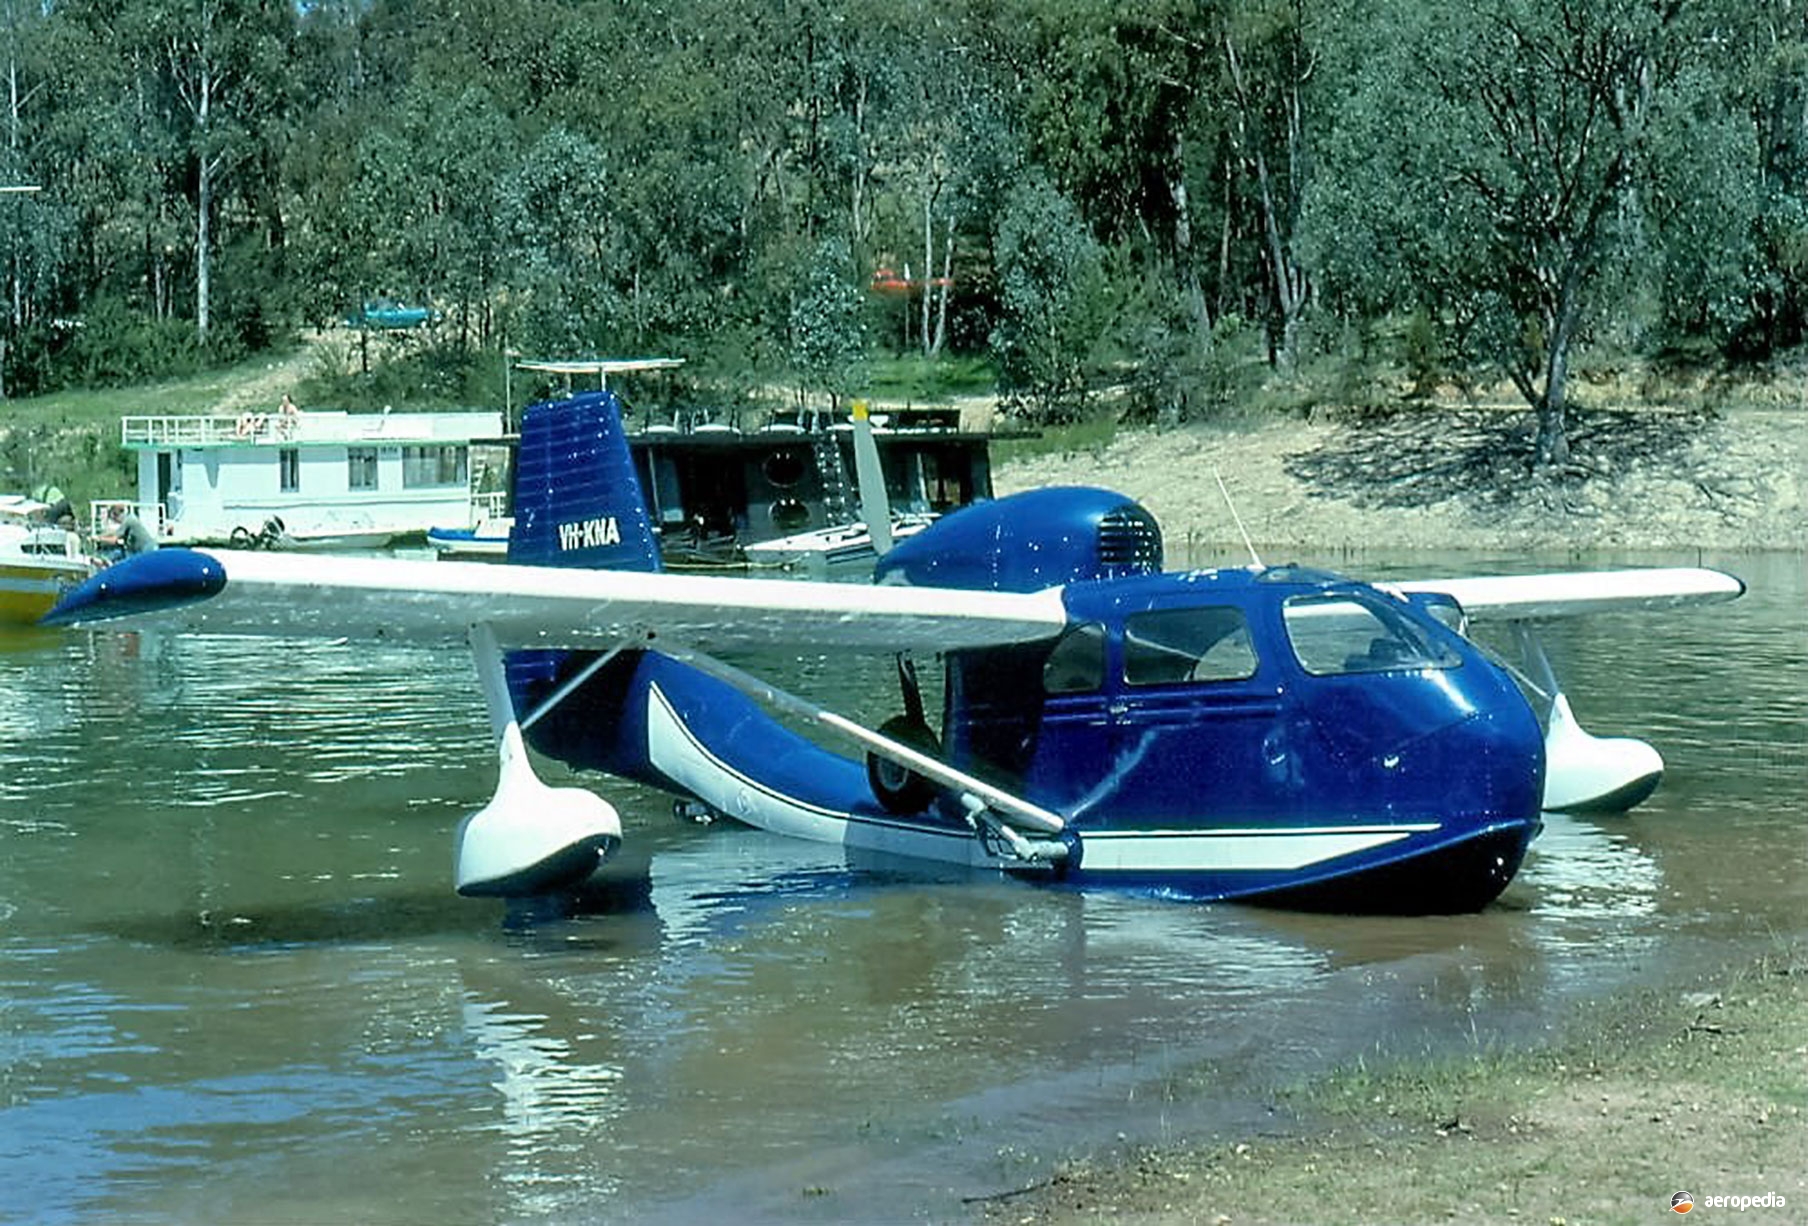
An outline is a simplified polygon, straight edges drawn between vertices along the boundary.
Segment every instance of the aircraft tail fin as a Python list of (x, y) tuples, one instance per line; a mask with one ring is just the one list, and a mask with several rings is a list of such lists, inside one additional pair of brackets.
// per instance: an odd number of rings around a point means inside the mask
[(655, 571), (662, 569), (659, 546), (627, 440), (620, 402), (613, 392), (605, 390), (532, 405), (525, 411), (515, 465), (514, 524), (509, 537), (508, 559), (513, 563), (595, 569)]

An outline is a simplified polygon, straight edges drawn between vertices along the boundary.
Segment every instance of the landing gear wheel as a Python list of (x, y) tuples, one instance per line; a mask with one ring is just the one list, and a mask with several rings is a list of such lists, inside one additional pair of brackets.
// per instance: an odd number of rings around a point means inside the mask
[[(873, 794), (884, 809), (893, 814), (906, 815), (920, 813), (928, 807), (936, 795), (938, 785), (897, 763), (869, 752), (866, 758), (866, 771)], [(907, 714), (891, 717), (879, 729), (880, 734), (927, 755), (939, 757), (941, 750), (939, 739), (920, 717)]]

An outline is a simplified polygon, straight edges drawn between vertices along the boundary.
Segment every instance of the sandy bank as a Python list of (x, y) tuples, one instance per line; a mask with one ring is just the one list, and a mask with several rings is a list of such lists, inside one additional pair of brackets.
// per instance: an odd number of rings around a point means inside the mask
[(1240, 535), (1216, 482), (1220, 474), (1252, 539), (1263, 550), (1387, 548), (1519, 551), (1711, 551), (1808, 548), (1808, 410), (1752, 407), (1713, 414), (1698, 411), (1578, 412), (1572, 462), (1563, 472), (1529, 476), (1530, 414), (1520, 410), (1447, 407), (1385, 414), (1263, 418), (1226, 425), (1126, 431), (1097, 453), (1044, 455), (1001, 465), (994, 478), (998, 493), (1061, 483), (1104, 485), (1137, 497), (1160, 519), (1175, 552), (1189, 538), (1197, 549), (1241, 550)]

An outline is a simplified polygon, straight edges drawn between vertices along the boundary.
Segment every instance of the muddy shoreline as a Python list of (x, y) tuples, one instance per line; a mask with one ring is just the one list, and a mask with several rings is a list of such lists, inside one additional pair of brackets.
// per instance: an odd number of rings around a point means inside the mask
[[(1217, 1226), (1343, 1221), (1552, 1223), (1657, 1220), (1685, 1190), (1707, 1212), (1732, 1207), (1753, 1223), (1800, 1221), (1808, 1188), (1808, 952), (1796, 945), (1686, 985), (1649, 988), (1584, 1003), (1565, 1016), (1556, 1042), (1523, 1050), (1341, 1070), (1277, 1096), (1272, 1124), (1258, 1133), (1200, 1138), (1157, 1149), (1074, 1156), (1040, 1182), (969, 1203), (976, 1221), (1016, 1223), (1211, 1223)], [(1716, 1205), (1709, 1197), (1750, 1197), (1747, 1206)]]

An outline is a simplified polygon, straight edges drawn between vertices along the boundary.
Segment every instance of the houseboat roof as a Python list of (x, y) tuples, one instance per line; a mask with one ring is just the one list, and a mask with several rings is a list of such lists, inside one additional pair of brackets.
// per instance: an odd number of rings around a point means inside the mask
[(603, 379), (612, 374), (674, 369), (684, 364), (684, 359), (670, 358), (636, 358), (631, 359), (583, 360), (529, 360), (516, 362), (517, 369), (563, 375), (595, 375)]
[(325, 445), (396, 445), (465, 442), (498, 435), (502, 419), (498, 411), (353, 413), (342, 410), (308, 410), (289, 417), (276, 413), (261, 413), (128, 416), (121, 419), (121, 443), (127, 450), (150, 451), (184, 448)]

